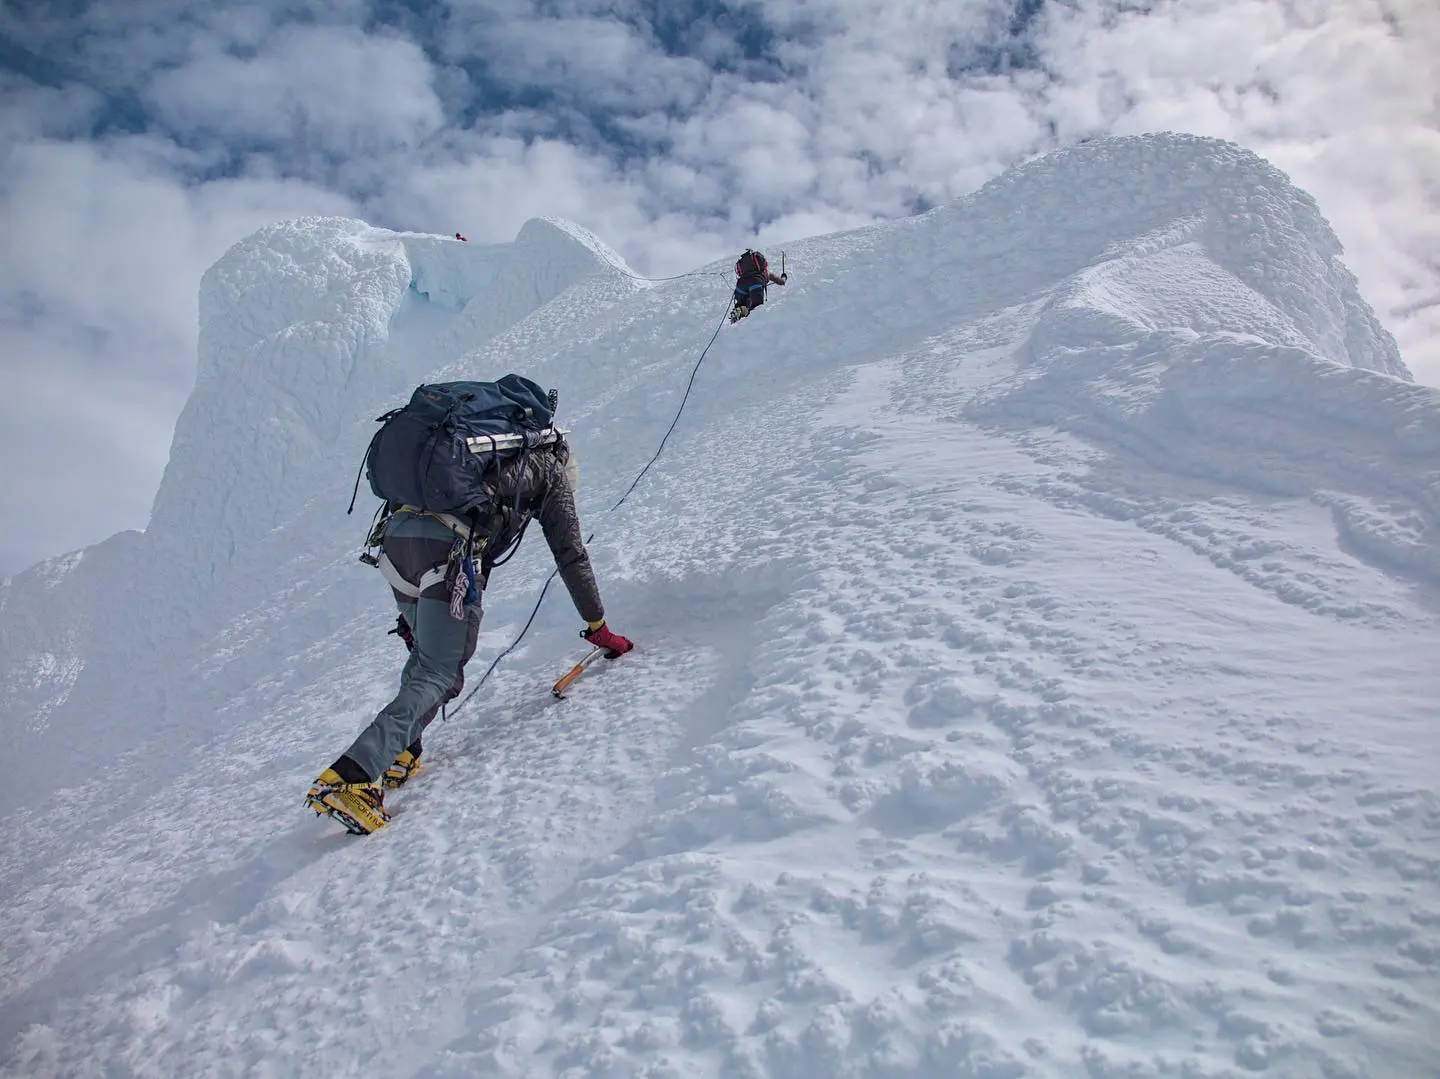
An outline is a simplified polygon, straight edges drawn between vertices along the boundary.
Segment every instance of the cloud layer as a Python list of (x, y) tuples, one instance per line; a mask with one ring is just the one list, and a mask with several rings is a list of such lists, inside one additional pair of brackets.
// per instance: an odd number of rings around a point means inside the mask
[[(310, 212), (351, 212), (381, 224), (506, 241), (534, 214), (562, 214), (588, 225), (645, 272), (674, 274), (752, 240), (779, 241), (912, 213), (968, 192), (1021, 158), (1100, 133), (1176, 129), (1230, 138), (1269, 157), (1315, 195), (1347, 247), (1347, 259), (1420, 380), (1440, 384), (1440, 47), (1440, 9), (1429, 0), (1206, 0), (1136, 4), (1127, 0), (921, 0), (890, 6), (850, 0), (448, 0), (291, 0), (220, 10), (196, 0), (138, 0), (54, 14), (44, 4), (0, 12), (0, 217), (8, 239), (0, 258), (0, 445), (6, 461), (45, 460), (0, 478), (1, 532), (0, 573), (145, 522), (174, 421), (193, 375), (197, 278), (228, 245), (264, 222)], [(95, 438), (90, 447), (49, 447), (42, 417), (64, 404), (78, 412)]]

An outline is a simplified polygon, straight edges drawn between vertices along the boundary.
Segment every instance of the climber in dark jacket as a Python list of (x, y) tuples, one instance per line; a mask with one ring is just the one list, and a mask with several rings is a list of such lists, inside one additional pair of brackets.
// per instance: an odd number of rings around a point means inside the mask
[[(467, 519), (400, 506), (384, 521), (382, 570), (387, 574), (400, 615), (410, 632), (409, 651), (398, 693), (344, 753), (318, 777), (306, 800), (317, 813), (331, 815), (356, 834), (369, 834), (388, 823), (381, 787), (399, 787), (418, 770), (421, 733), (443, 703), (455, 697), (463, 683), (463, 669), (475, 650), (481, 618), (481, 599), (493, 566), (517, 541), (531, 517), (539, 522), (562, 579), (581, 618), (586, 622), (585, 638), (613, 659), (633, 648), (632, 642), (608, 629), (594, 573), (581, 534), (575, 502), (579, 471), (564, 439), (504, 461), (487, 482), (483, 511)], [(466, 597), (461, 618), (451, 607), (465, 589), (455, 590), (453, 574), (460, 572), (460, 562), (450, 558), (458, 540), (470, 539), (472, 521), (480, 557), (473, 589)], [(441, 577), (426, 584), (426, 575)]]
[(766, 290), (769, 284), (785, 285), (789, 274), (776, 275), (769, 271), (767, 261), (761, 252), (747, 249), (737, 261), (735, 268), (737, 282), (734, 292), (734, 306), (730, 316), (731, 323), (746, 317), (753, 310), (764, 303)]

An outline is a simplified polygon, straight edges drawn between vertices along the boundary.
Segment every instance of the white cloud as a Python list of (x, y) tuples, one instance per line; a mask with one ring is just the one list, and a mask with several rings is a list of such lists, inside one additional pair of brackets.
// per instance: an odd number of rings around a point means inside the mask
[(389, 154), (413, 148), (444, 125), (443, 109), (431, 83), (432, 69), (422, 50), (411, 41), (367, 35), (355, 27), (289, 26), (272, 33), (254, 55), (238, 56), (219, 50), (214, 42), (206, 42), (184, 66), (156, 75), (146, 96), (161, 119), (183, 139), (194, 136), (288, 144), (304, 155), (308, 151), (347, 156)]
[[(347, 212), (354, 205), (340, 196), (293, 181), (231, 180), (190, 187), (156, 163), (169, 156), (142, 138), (99, 144), (31, 140), (7, 154), (0, 192), (0, 230), (6, 237), (0, 268), (0, 456), (12, 465), (0, 473), (0, 519), (15, 523), (0, 531), (0, 572), (11, 572), (47, 555), (97, 541), (122, 528), (143, 528), (168, 451), (174, 421), (193, 380), (199, 276), (234, 242), (265, 223), (301, 212)], [(76, 436), (56, 437), (61, 420)]]
[(0, 72), (0, 145), (18, 146), (24, 141), (47, 134), (58, 137), (84, 137), (93, 127), (95, 115), (101, 104), (101, 97), (90, 88), (71, 85), (63, 88), (37, 87), (28, 80), (9, 72)]
[(128, 350), (137, 346), (66, 324), (62, 317), (37, 302), (34, 320), (23, 326), (6, 317), (0, 324), (0, 403), (0, 458), (8, 464), (0, 479), (0, 514), (14, 526), (0, 530), (0, 569), (16, 571), (40, 558), (96, 542), (123, 528), (143, 528), (165, 462), (173, 424), (188, 391), (188, 373), (173, 368), (185, 358), (179, 351), (163, 359), (170, 369), (151, 370)]
[[(397, 178), (387, 201), (406, 216), (446, 222), (434, 231), (452, 231), (449, 222), (473, 237), (510, 240), (528, 218), (548, 214), (571, 217), (588, 222), (613, 215), (637, 202), (637, 192), (627, 187), (608, 162), (584, 150), (556, 140), (483, 137), (467, 144), (465, 158), (415, 168)], [(633, 226), (641, 221), (638, 213), (631, 212), (628, 223)]]
[[(1440, 7), (1424, 0), (1386, 6), (1372, 0), (1313, 0), (1303, 6), (1268, 0), (1194, 0), (1110, 23), (1105, 6), (1056, 9), (1045, 37), (1045, 56), (1061, 82), (1048, 110), (1064, 140), (1102, 129), (1130, 132), (1171, 128), (1229, 138), (1266, 156), (1314, 195), (1348, 250), (1346, 260), (1384, 321), (1396, 335), (1408, 364), (1418, 379), (1440, 385), (1440, 145)], [(1122, 88), (1123, 109), (1106, 109), (1104, 99)]]
[[(575, 217), (655, 276), (684, 271), (759, 238), (767, 245), (898, 215), (966, 193), (1027, 155), (1097, 133), (1176, 129), (1228, 137), (1267, 156), (1315, 195), (1347, 247), (1347, 259), (1420, 380), (1440, 384), (1440, 9), (1433, 0), (1197, 0), (1137, 6), (1117, 0), (1072, 0), (1043, 7), (1027, 44), (1007, 41), (1014, 1), (770, 0), (722, 9), (694, 3), (660, 8), (630, 0), (451, 0), (433, 9), (390, 7), (415, 40), (373, 24), (379, 10), (363, 0), (292, 0), (217, 7), (194, 0), (138, 0), (93, 8), (80, 20), (0, 14), (0, 33), (78, 73), (60, 90), (0, 75), (0, 312), (6, 363), (42, 366), (57, 356), (57, 378), (84, 387), (86, 366), (146, 388), (131, 402), (148, 421), (110, 433), (138, 449), (125, 513), (98, 513), (87, 541), (142, 522), (170, 424), (193, 367), (195, 290), (203, 268), (249, 229), (276, 218), (347, 207), (380, 223), (504, 242), (538, 213)], [(142, 103), (153, 109), (148, 135), (86, 142), (89, 125)], [(28, 522), (71, 519), (68, 502), (27, 492)], [(1007, 65), (1028, 48), (1036, 66)], [(6, 373), (6, 399), (22, 390)]]
[(571, 93), (583, 95), (593, 106), (603, 109), (649, 110), (668, 107), (688, 107), (695, 103), (709, 78), (709, 68), (699, 60), (664, 55), (655, 43), (632, 26), (609, 19), (578, 17), (526, 19), (487, 25), (475, 42), (483, 48), (492, 78), (515, 85), (564, 88)]

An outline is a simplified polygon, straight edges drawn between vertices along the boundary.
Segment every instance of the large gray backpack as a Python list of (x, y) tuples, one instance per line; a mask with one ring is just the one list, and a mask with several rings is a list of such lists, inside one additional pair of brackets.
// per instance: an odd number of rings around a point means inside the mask
[(458, 514), (485, 501), (488, 496), (481, 481), (494, 463), (554, 440), (555, 396), (523, 376), (509, 374), (494, 382), (459, 381), (418, 386), (406, 405), (377, 418), (383, 425), (370, 442), (364, 466), (372, 491), (392, 506), (405, 505), (432, 512)]

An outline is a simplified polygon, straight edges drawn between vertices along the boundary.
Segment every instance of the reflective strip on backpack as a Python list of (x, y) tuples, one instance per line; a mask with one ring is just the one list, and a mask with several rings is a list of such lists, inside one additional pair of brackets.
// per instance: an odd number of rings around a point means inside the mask
[(529, 449), (559, 441), (569, 430), (551, 426), (537, 431), (514, 433), (489, 434), (466, 436), (465, 441), (468, 449), (474, 454), (495, 453), (521, 448)]

